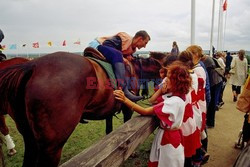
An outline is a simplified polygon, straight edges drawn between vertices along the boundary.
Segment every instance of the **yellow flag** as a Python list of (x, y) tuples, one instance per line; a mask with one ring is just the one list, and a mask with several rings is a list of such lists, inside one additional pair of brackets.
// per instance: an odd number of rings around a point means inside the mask
[(48, 43), (48, 46), (52, 47), (50, 46), (52, 46), (52, 42), (50, 40)]

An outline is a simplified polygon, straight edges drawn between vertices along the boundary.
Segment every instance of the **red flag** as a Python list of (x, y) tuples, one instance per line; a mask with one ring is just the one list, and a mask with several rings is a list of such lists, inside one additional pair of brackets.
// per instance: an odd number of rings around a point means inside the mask
[(75, 42), (73, 43), (76, 44), (80, 45), (80, 39), (79, 39)]
[(226, 11), (227, 9), (227, 0), (225, 0), (224, 4), (223, 5), (223, 11)]
[(64, 40), (62, 44), (62, 46), (66, 46), (66, 40)]
[(33, 43), (33, 48), (39, 48), (39, 43), (37, 42), (35, 43)]
[(0, 50), (5, 50), (6, 49), (6, 45), (2, 45), (2, 47), (0, 44)]

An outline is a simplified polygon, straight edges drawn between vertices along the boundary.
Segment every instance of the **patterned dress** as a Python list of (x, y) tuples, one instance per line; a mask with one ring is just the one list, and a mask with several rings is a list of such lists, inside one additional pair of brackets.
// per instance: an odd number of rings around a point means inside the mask
[(184, 166), (184, 151), (182, 135), (180, 128), (183, 119), (185, 106), (185, 96), (182, 98), (178, 96), (173, 96), (163, 95), (162, 97), (164, 101), (154, 106), (154, 111), (156, 115), (160, 120), (160, 127), (154, 139), (151, 150), (150, 157), (148, 165), (150, 167), (180, 167)]
[[(181, 128), (183, 135), (183, 140), (185, 157), (189, 158), (196, 154), (196, 149), (200, 148), (201, 147), (200, 136), (200, 131), (196, 123), (195, 115), (194, 114), (193, 107), (197, 107), (196, 106), (192, 104), (192, 98), (191, 94), (197, 94), (198, 88), (198, 78), (196, 74), (194, 73), (190, 73), (190, 74), (192, 78), (192, 88), (188, 94), (186, 96), (185, 107), (185, 111), (182, 126), (181, 124)], [(201, 121), (201, 115), (200, 114), (198, 119), (200, 123)]]
[[(205, 135), (204, 130), (206, 126), (206, 114), (207, 110), (206, 105), (205, 92), (206, 78), (206, 74), (204, 70), (200, 64), (197, 64), (193, 70), (194, 70), (195, 74), (197, 74), (198, 78), (198, 93), (192, 92), (192, 102), (197, 106), (195, 107), (194, 108), (194, 112), (197, 117), (196, 120), (197, 118), (198, 127), (203, 135)], [(200, 123), (199, 121), (201, 115), (202, 120)], [(205, 138), (204, 136), (203, 138)]]

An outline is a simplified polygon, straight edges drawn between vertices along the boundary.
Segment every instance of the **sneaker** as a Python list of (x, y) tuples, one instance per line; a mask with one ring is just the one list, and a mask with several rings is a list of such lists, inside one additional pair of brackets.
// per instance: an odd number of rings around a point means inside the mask
[(201, 165), (205, 164), (206, 162), (207, 164), (208, 159), (209, 161), (210, 155), (207, 153), (206, 152), (202, 159)]
[(224, 102), (220, 102), (219, 104), (219, 108), (221, 108), (224, 104)]
[(14, 148), (12, 150), (11, 148), (7, 154), (9, 155), (7, 156), (12, 156), (16, 154), (17, 152)]

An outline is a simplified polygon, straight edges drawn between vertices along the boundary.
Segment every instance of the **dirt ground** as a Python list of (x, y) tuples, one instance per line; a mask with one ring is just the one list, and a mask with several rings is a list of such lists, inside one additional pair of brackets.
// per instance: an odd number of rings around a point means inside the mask
[(238, 111), (235, 106), (236, 106), (236, 102), (233, 102), (233, 96), (231, 90), (231, 85), (227, 85), (225, 89), (223, 99), (225, 103), (220, 110), (216, 112), (215, 121), (215, 127), (212, 129), (208, 129), (208, 153), (210, 154), (210, 158), (208, 162), (203, 166), (206, 167), (229, 167), (233, 165), (236, 158), (240, 151), (239, 149), (235, 149), (234, 146), (235, 142), (237, 139), (239, 132), (243, 125), (244, 113)]

